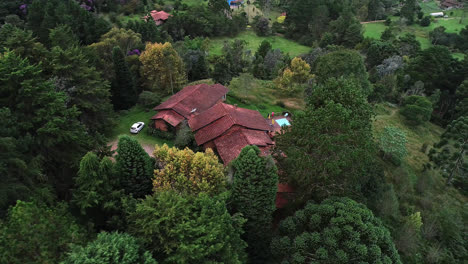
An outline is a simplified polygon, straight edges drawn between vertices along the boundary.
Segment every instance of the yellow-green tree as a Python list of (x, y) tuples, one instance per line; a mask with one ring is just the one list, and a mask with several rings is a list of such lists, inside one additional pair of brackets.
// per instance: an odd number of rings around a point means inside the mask
[(225, 189), (226, 182), (222, 164), (219, 163), (217, 157), (211, 149), (208, 149), (204, 152), (194, 152), (187, 148), (181, 150), (174, 147), (170, 148), (165, 144), (162, 146), (156, 146), (154, 153), (158, 168), (154, 172), (153, 188), (155, 192), (169, 190), (174, 190), (178, 192), (196, 194), (202, 192), (213, 194), (219, 193)]
[(277, 87), (281, 90), (286, 93), (290, 93), (294, 91), (297, 86), (306, 83), (312, 76), (310, 73), (311, 68), (309, 64), (300, 58), (296, 57), (291, 61), (291, 65), (283, 71), (282, 75), (275, 79), (275, 83)]
[(168, 94), (173, 93), (180, 89), (187, 79), (183, 62), (176, 51), (169, 42), (163, 44), (159, 43), (147, 43), (145, 51), (140, 55), (140, 60), (142, 64), (141, 74), (145, 81), (144, 84), (147, 89), (162, 94)]

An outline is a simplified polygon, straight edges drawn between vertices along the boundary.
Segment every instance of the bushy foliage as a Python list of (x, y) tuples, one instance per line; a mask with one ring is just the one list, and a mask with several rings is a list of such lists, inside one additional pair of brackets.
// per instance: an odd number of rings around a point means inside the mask
[(304, 209), (298, 211), (292, 216), (287, 218), (280, 223), (278, 234), (271, 243), (274, 263), (349, 263), (353, 262), (382, 263), (402, 263), (389, 232), (379, 219), (374, 216), (371, 211), (364, 206), (348, 198), (330, 198), (319, 204), (308, 202)]
[(219, 193), (225, 190), (225, 185), (226, 181), (223, 170), (223, 166), (218, 162), (218, 158), (210, 148), (203, 152), (194, 152), (187, 148), (180, 150), (174, 147), (170, 148), (165, 144), (162, 146), (156, 146), (154, 151), (157, 167), (154, 171), (154, 177), (153, 184), (155, 192), (169, 190), (173, 190), (177, 192), (195, 194), (202, 192), (213, 194)]
[(269, 25), (269, 21), (268, 18), (258, 16), (254, 18), (253, 27), (255, 31), (258, 36), (267, 36), (271, 34), (271, 29)]
[(406, 135), (400, 128), (390, 126), (386, 126), (380, 135), (379, 140), (379, 144), (381, 149), (386, 157), (388, 155), (395, 158), (400, 161), (403, 158), (407, 155), (406, 143), (407, 143)]
[(137, 98), (135, 83), (123, 54), (119, 46), (116, 46), (113, 48), (112, 55), (115, 73), (115, 80), (112, 85), (112, 101), (114, 108), (120, 110), (129, 108), (136, 104)]
[(116, 158), (116, 169), (119, 175), (117, 182), (118, 181), (122, 189), (124, 189), (127, 194), (131, 194), (136, 198), (140, 198), (150, 193), (152, 188), (151, 180), (153, 172), (153, 165), (149, 156), (141, 146), (136, 139), (125, 135), (119, 138)]
[(201, 193), (197, 196), (185, 195), (172, 191), (162, 191), (150, 196), (137, 205), (135, 211), (129, 215), (129, 232), (143, 241), (145, 245), (161, 263), (234, 263), (238, 264), (245, 263), (245, 256), (244, 249), (247, 245), (240, 238), (242, 226), (245, 220), (239, 216), (230, 216), (225, 206), (226, 195), (210, 197), (205, 193)]
[(157, 264), (149, 252), (142, 249), (135, 238), (125, 233), (112, 232), (112, 233), (103, 232), (98, 234), (97, 238), (93, 241), (87, 244), (85, 247), (81, 246), (74, 247), (65, 260), (62, 264), (84, 264), (88, 263), (99, 264)]
[(409, 97), (405, 98), (403, 106), (399, 112), (408, 120), (410, 124), (415, 125), (420, 125), (430, 120), (433, 109), (432, 104), (426, 97), (414, 95)]
[(67, 252), (72, 244), (79, 244), (84, 242), (84, 230), (76, 224), (65, 203), (60, 203), (53, 207), (38, 203), (18, 201), (16, 205), (10, 209), (4, 223), (0, 227), (0, 262), (4, 263), (19, 264), (48, 263), (59, 263), (63, 258), (65, 252)]
[(232, 186), (232, 194), (230, 200), (231, 212), (241, 213), (245, 217), (247, 221), (243, 228), (245, 232), (243, 236), (248, 245), (247, 250), (249, 257), (251, 263), (266, 263), (270, 256), (269, 248), (272, 218), (273, 213), (275, 209), (275, 202), (278, 180), (277, 169), (271, 157), (259, 157), (260, 151), (257, 146), (246, 146), (242, 150), (237, 159), (232, 162), (232, 167), (234, 171)]
[(291, 65), (283, 71), (282, 75), (275, 79), (275, 85), (284, 93), (292, 93), (297, 87), (299, 85), (306, 83), (312, 76), (310, 73), (310, 65), (300, 58), (296, 57), (291, 61)]

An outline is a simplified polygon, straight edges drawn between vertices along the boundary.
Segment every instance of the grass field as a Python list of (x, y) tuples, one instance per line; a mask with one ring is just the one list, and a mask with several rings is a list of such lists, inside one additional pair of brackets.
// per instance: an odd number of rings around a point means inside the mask
[(311, 47), (304, 46), (280, 36), (275, 36), (261, 37), (257, 36), (253, 30), (246, 30), (234, 38), (228, 37), (219, 38), (215, 38), (211, 40), (210, 54), (218, 55), (222, 55), (222, 48), (225, 41), (231, 41), (235, 39), (245, 40), (247, 43), (247, 49), (252, 51), (253, 54), (260, 45), (263, 40), (269, 41), (272, 45), (273, 49), (279, 49), (293, 57), (301, 54), (308, 53), (311, 49)]
[[(116, 140), (120, 135), (128, 135), (133, 137), (137, 139), (141, 144), (160, 145), (167, 143), (170, 147), (174, 144), (170, 141), (166, 140), (155, 137), (147, 134), (148, 126), (150, 119), (155, 113), (154, 111), (150, 111), (146, 112), (142, 107), (136, 106), (129, 110), (119, 113), (119, 117), (117, 119), (117, 123), (112, 134), (112, 140)], [(140, 121), (144, 122), (145, 126), (139, 133), (135, 135), (130, 133), (129, 130), (132, 124)]]

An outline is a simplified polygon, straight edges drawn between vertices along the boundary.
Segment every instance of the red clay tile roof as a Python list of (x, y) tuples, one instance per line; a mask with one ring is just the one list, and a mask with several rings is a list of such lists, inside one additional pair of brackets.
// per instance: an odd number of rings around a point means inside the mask
[(196, 112), (199, 113), (203, 112), (208, 109), (214, 105), (228, 92), (227, 88), (219, 84), (212, 85), (204, 84), (200, 84), (198, 85), (188, 86), (183, 89), (158, 106), (153, 109), (158, 111), (163, 110), (173, 110), (184, 117), (188, 119), (193, 109), (197, 109)]
[(185, 119), (184, 117), (180, 115), (176, 112), (171, 110), (164, 110), (160, 111), (155, 115), (151, 118), (152, 120), (161, 119), (165, 120), (168, 123), (175, 127), (176, 126), (182, 121)]
[(240, 153), (243, 148), (248, 145), (255, 145), (263, 147), (266, 147), (273, 144), (270, 138), (265, 131), (258, 130), (254, 130), (243, 128), (239, 126), (233, 126), (227, 133), (216, 139), (214, 141), (217, 151), (224, 163), (226, 165), (237, 157)]
[(191, 127), (192, 131), (196, 131), (200, 129), (209, 125), (215, 121), (224, 117), (230, 118), (232, 123), (248, 128), (260, 130), (264, 130), (268, 131), (270, 128), (265, 120), (259, 112), (257, 111), (241, 108), (231, 105), (223, 103), (222, 104), (218, 104), (196, 116), (195, 116), (189, 120), (189, 126)]
[(154, 21), (161, 20), (167, 20), (171, 15), (163, 11), (152, 10), (151, 13), (150, 13)]

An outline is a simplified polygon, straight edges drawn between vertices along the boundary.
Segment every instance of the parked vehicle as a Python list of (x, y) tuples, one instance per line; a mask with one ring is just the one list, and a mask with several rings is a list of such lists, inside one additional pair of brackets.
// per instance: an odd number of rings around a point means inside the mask
[(145, 124), (143, 123), (145, 122), (138, 122), (136, 123), (135, 123), (131, 126), (130, 131), (131, 133), (136, 134), (140, 132), (143, 128)]

